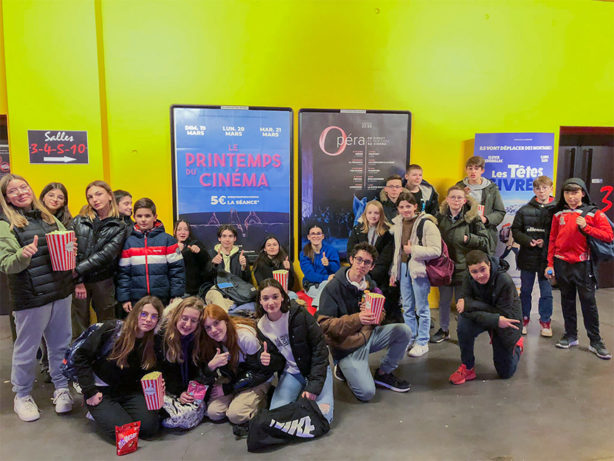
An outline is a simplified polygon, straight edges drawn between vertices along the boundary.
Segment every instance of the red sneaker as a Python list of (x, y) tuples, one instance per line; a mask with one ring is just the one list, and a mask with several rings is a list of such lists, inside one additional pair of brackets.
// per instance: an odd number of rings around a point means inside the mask
[(515, 346), (520, 348), (520, 354), (522, 354), (524, 350), (524, 338), (521, 336), (517, 342)]
[(457, 385), (465, 383), (467, 381), (474, 380), (476, 377), (475, 368), (467, 369), (465, 365), (461, 363), (461, 366), (451, 375), (449, 379), (450, 383)]

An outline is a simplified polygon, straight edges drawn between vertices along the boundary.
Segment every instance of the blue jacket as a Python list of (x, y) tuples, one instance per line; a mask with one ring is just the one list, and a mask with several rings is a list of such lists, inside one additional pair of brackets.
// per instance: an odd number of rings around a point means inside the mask
[[(304, 276), (303, 284), (306, 281), (311, 284), (320, 283), (327, 279), (331, 274), (335, 274), (340, 267), (340, 259), (337, 250), (333, 247), (323, 242), (322, 247), (319, 254), (315, 252), (313, 262), (301, 250), (300, 257), (300, 266)], [(323, 252), (329, 261), (329, 266), (323, 266), (321, 261)]]
[(147, 232), (142, 231), (135, 224), (124, 245), (119, 264), (119, 272), (117, 292), (117, 300), (122, 303), (128, 301), (135, 302), (147, 295), (156, 296), (166, 303), (172, 298), (184, 296), (185, 288), (185, 276), (183, 259), (175, 238), (165, 232), (163, 224), (157, 220), (153, 228)]

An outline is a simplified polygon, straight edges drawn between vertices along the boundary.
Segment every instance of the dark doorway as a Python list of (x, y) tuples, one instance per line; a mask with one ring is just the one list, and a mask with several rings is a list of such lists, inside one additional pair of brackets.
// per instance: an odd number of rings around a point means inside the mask
[[(587, 185), (591, 200), (614, 221), (614, 127), (561, 127), (560, 132), (556, 190), (558, 198), (563, 182), (570, 177), (578, 177), (583, 179)], [(604, 288), (614, 286), (614, 260), (607, 263), (602, 263), (599, 268), (599, 287)]]

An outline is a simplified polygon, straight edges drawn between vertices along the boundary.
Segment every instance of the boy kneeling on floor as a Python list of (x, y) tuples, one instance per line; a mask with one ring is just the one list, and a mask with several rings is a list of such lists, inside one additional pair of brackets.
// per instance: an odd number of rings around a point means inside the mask
[(473, 250), (466, 254), (466, 261), (469, 273), (463, 282), (462, 296), (457, 303), (457, 310), (460, 314), (457, 329), (458, 341), (461, 352), (461, 366), (449, 377), (451, 384), (461, 384), (476, 378), (475, 367), (474, 345), (476, 337), (484, 331), (488, 331), (491, 337), (494, 366), (500, 378), (507, 379), (513, 376), (523, 350), (523, 339), (521, 335), (522, 316), (521, 303), (515, 286), (510, 276), (506, 273), (507, 267), (502, 267), (496, 259), (479, 250)]

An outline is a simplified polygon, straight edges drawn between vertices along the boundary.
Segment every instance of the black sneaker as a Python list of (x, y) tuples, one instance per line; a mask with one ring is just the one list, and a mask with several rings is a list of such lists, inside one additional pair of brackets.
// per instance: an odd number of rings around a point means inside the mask
[(568, 349), (579, 345), (578, 339), (575, 337), (564, 334), (563, 337), (554, 345), (558, 348), (564, 349)]
[(599, 341), (595, 342), (592, 342), (589, 347), (589, 351), (594, 353), (598, 357), (602, 359), (607, 360), (611, 359), (612, 357), (611, 353), (608, 351), (603, 342), (604, 341)]
[(408, 392), (410, 389), (410, 385), (408, 382), (398, 378), (391, 373), (383, 374), (379, 374), (379, 368), (374, 375), (374, 381), (376, 385), (387, 388), (396, 392)]
[(244, 438), (248, 436), (249, 423), (244, 423), (242, 424), (233, 424), (232, 426), (232, 430), (234, 435), (239, 438)]
[(344, 375), (338, 364), (335, 364), (333, 373), (335, 378), (340, 381), (343, 382), (347, 381), (346, 380)]
[(430, 338), (429, 342), (432, 343), (440, 343), (444, 341), (444, 340), (448, 340), (450, 336), (448, 331), (442, 330), (441, 328)]

